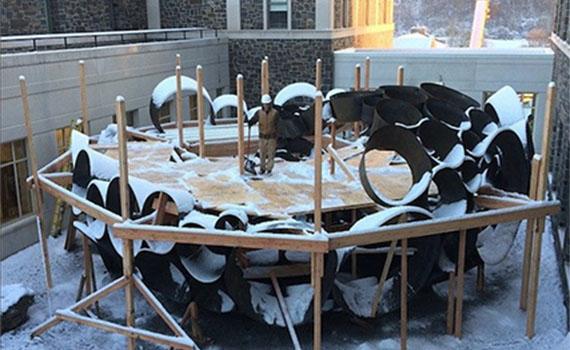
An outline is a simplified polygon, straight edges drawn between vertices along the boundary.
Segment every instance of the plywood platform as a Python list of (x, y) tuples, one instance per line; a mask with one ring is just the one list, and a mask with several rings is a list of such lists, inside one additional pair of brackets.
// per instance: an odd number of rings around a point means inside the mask
[[(183, 163), (169, 162), (172, 147), (164, 143), (142, 142), (131, 142), (128, 146), (130, 175), (172, 188), (188, 190), (198, 199), (203, 207), (219, 210), (234, 206), (243, 206), (250, 214), (280, 217), (312, 213), (314, 184), (313, 173), (314, 165), (311, 159), (300, 162), (287, 162), (276, 158), (276, 163), (272, 174), (259, 177), (239, 176), (237, 159), (229, 157), (190, 160)], [(323, 163), (323, 212), (362, 207), (376, 206), (365, 193), (358, 179), (358, 164), (361, 160), (362, 146), (350, 146), (338, 150), (342, 158), (346, 159), (350, 170), (354, 173), (356, 180), (351, 181), (338, 168), (335, 175), (330, 175), (328, 162)], [(408, 191), (410, 180), (410, 174), (406, 166), (389, 166), (393, 152), (368, 154), (367, 163), (371, 180), (383, 191), (392, 197), (400, 197)], [(105, 153), (114, 158), (118, 157), (117, 151), (112, 149)]]

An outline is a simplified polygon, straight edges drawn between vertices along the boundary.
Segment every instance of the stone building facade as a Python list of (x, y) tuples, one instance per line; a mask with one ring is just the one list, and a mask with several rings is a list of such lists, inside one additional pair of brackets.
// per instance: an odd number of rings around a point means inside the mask
[(160, 0), (160, 12), (161, 26), (165, 28), (190, 27), (205, 27), (213, 29), (220, 29), (222, 30), (226, 28), (226, 0)]
[(557, 95), (554, 113), (554, 121), (551, 166), (553, 178), (553, 190), (562, 204), (562, 212), (559, 216), (559, 223), (565, 225), (570, 224), (570, 209), (569, 205), (570, 187), (570, 95), (570, 27), (569, 23), (570, 9), (570, 0), (559, 0), (557, 7), (556, 17), (552, 39), (553, 44), (552, 47), (555, 53), (555, 59), (553, 73), (553, 79), (557, 87)]
[(48, 9), (45, 0), (2, 0), (0, 3), (0, 35), (34, 34), (41, 34), (49, 32), (48, 17)]
[(2, 35), (42, 34), (47, 33), (60, 33), (143, 29), (147, 28), (146, 0), (111, 0), (107, 1), (75, 0), (2, 0), (0, 7), (1, 11)]

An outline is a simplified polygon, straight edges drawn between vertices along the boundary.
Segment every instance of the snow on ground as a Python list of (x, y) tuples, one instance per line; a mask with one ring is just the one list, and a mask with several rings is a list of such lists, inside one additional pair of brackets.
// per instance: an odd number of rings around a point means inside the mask
[[(544, 234), (536, 335), (531, 341), (525, 337), (526, 314), (518, 309), (521, 267), (521, 253), (524, 240), (522, 224), (513, 247), (504, 261), (500, 265), (486, 267), (486, 288), (482, 295), (475, 293), (475, 275), (473, 271), (466, 273), (463, 336), (461, 340), (445, 334), (446, 283), (441, 283), (409, 305), (409, 349), (569, 349), (570, 339), (565, 330), (566, 320), (551, 234)], [(125, 349), (126, 343), (123, 337), (68, 323), (62, 323), (39, 338), (30, 340), (31, 329), (48, 318), (49, 310), (45, 288), (39, 246), (35, 245), (1, 262), (2, 286), (20, 283), (36, 292), (36, 301), (29, 309), (30, 319), (23, 327), (0, 336), (0, 347), (13, 350), (24, 349)], [(250, 349), (257, 348), (290, 349), (291, 344), (287, 331), (282, 328), (271, 327), (251, 320), (239, 314), (221, 315), (201, 311), (202, 329), (216, 342), (208, 349)], [(383, 316), (374, 321), (367, 321), (368, 327), (352, 322), (345, 313), (329, 312), (324, 315), (323, 347), (327, 349), (399, 349), (399, 312)], [(74, 302), (82, 264), (80, 248), (70, 254), (63, 250), (64, 237), (50, 238), (49, 243), (55, 286), (51, 293), (52, 310), (65, 307)], [(105, 319), (121, 322), (124, 313), (123, 292), (117, 292), (104, 299), (100, 306)], [(137, 324), (152, 330), (165, 331), (165, 328), (139, 295), (136, 296)], [(312, 324), (296, 327), (303, 348), (310, 348), (312, 339)], [(99, 257), (94, 256), (98, 286), (111, 282)], [(163, 349), (147, 343), (139, 343), (143, 349)], [(179, 319), (183, 310), (178, 310), (174, 315)], [(166, 304), (167, 309), (173, 305)]]

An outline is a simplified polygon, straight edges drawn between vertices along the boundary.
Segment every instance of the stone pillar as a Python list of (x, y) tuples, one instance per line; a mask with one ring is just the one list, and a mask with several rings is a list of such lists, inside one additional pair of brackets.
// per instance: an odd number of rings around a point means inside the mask
[(227, 26), (227, 30), (241, 30), (241, 0), (226, 0), (226, 10)]
[(160, 14), (160, 0), (146, 0), (147, 17), (148, 29), (160, 29), (161, 27)]
[(334, 0), (316, 0), (315, 17), (315, 30), (323, 30), (334, 29)]

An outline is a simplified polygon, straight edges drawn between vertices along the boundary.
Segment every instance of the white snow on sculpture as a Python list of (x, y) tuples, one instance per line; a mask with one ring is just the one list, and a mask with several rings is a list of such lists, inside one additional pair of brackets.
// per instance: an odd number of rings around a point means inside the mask
[(423, 208), (415, 206), (395, 206), (364, 217), (359, 220), (352, 225), (349, 231), (352, 232), (356, 232), (372, 230), (378, 228), (393, 219), (403, 214), (407, 213), (416, 214), (420, 214), (430, 218), (433, 216), (431, 212)]
[(525, 118), (523, 106), (517, 93), (512, 87), (507, 85), (499, 90), (487, 99), (485, 107), (488, 108), (490, 105), (495, 110), (501, 126), (509, 126)]
[(485, 264), (492, 265), (498, 264), (504, 260), (512, 247), (515, 238), (520, 226), (520, 220), (515, 222), (501, 223), (494, 226), (488, 226), (478, 234), (476, 246), (481, 257)]
[[(176, 93), (176, 76), (173, 76), (166, 78), (156, 85), (152, 93), (152, 103), (156, 106), (154, 107), (160, 108), (166, 101), (171, 99)], [(186, 76), (181, 76), (181, 85), (183, 96), (186, 96), (197, 93), (198, 86), (197, 81), (193, 79)], [(208, 92), (204, 86), (203, 89), (203, 95), (209, 102), (212, 106), (212, 100)]]
[(181, 261), (186, 270), (197, 280), (203, 283), (212, 283), (218, 280), (222, 276), (226, 262), (226, 256), (214, 253), (205, 246), (201, 246), (198, 252), (189, 257), (181, 257)]
[(342, 88), (333, 88), (335, 89), (331, 89), (326, 95), (324, 100), (327, 101), (329, 101), (331, 97), (337, 94), (344, 92), (348, 91), (347, 90)]
[(309, 98), (314, 99), (317, 91), (315, 86), (309, 83), (303, 82), (298, 82), (286, 86), (277, 93), (274, 100), (275, 105), (283, 106), (287, 102), (292, 99), (299, 97), (305, 97)]
[[(212, 106), (214, 115), (218, 113), (221, 110), (226, 107), (233, 107), (237, 108), (238, 104), (238, 102), (237, 95), (231, 94), (226, 94), (216, 97), (213, 101)], [(244, 99), (243, 104), (243, 108), (244, 112), (247, 112), (247, 105)]]
[(11, 307), (17, 303), (23, 297), (27, 295), (33, 295), (33, 291), (19, 283), (15, 284), (5, 285), (0, 288), (0, 309), (3, 315)]

